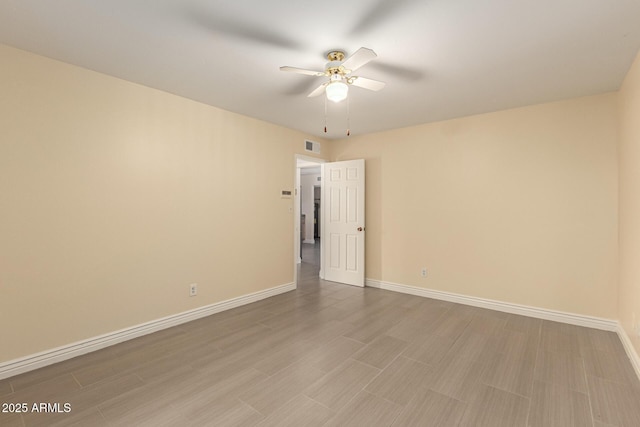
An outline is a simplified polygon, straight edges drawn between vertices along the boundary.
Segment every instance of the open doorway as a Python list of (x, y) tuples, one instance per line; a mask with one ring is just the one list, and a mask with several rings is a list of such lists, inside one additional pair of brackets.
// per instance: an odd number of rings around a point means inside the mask
[(320, 222), (320, 214), (319, 207), (321, 202), (320, 197), (320, 193), (321, 173), (320, 166), (309, 167), (301, 168), (300, 189), (300, 205), (301, 213), (300, 217), (301, 227), (301, 262), (311, 263), (319, 267), (320, 263), (320, 252), (321, 242), (317, 227), (321, 227)]
[[(349, 285), (365, 287), (365, 163), (363, 159), (348, 160), (326, 163), (323, 160), (296, 155), (295, 159), (294, 244), (294, 280), (297, 286), (299, 276), (312, 277)], [(314, 213), (316, 204), (315, 200), (316, 186), (320, 186), (320, 200), (317, 213)], [(314, 232), (318, 224), (318, 235), (323, 237), (316, 239)]]
[(303, 271), (307, 274), (311, 274), (315, 276), (321, 276), (321, 261), (322, 247), (321, 234), (322, 230), (321, 213), (321, 190), (322, 186), (321, 175), (321, 165), (323, 160), (296, 154), (296, 177), (294, 209), (294, 219), (295, 223), (294, 232), (294, 243), (296, 263), (296, 272)]

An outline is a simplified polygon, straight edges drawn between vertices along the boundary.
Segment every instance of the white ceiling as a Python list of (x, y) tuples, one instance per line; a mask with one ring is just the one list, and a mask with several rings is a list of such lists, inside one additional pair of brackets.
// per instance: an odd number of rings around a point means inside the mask
[(43, 55), (321, 137), (344, 138), (347, 126), (346, 103), (328, 105), (328, 134), (324, 134), (324, 97), (307, 98), (307, 94), (322, 82), (321, 78), (281, 72), (280, 65), (323, 70), (326, 52), (339, 48), (350, 54), (362, 46), (373, 49), (379, 57), (353, 74), (385, 81), (388, 85), (378, 93), (355, 87), (350, 89), (350, 128), (353, 135), (549, 101), (617, 90), (640, 47), (640, 0), (347, 0), (343, 1), (277, 0), (0, 0), (0, 42)]

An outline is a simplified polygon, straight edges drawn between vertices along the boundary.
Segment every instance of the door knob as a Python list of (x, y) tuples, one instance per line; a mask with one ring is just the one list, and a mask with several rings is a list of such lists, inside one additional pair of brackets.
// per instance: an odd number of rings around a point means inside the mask
[(358, 231), (360, 232), (363, 231), (363, 227), (358, 227), (357, 230)]

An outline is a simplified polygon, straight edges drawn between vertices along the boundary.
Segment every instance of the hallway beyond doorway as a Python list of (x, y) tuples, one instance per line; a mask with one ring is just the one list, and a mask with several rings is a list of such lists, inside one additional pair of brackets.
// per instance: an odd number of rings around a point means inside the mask
[(302, 262), (298, 266), (298, 276), (299, 280), (309, 279), (314, 277), (319, 278), (321, 249), (320, 239), (316, 239), (315, 244), (301, 244), (301, 256)]

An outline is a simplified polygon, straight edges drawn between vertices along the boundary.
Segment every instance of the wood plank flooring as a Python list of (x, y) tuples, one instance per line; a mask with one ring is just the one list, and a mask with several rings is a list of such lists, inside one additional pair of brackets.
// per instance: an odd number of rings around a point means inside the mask
[(300, 268), (297, 290), (156, 333), (51, 366), (0, 381), (0, 403), (71, 403), (71, 413), (0, 413), (0, 426), (387, 426), (545, 426), (579, 427), (640, 426), (640, 384), (616, 334), (369, 288), (362, 289), (318, 280), (317, 253), (312, 245), (303, 245), (305, 261)]

